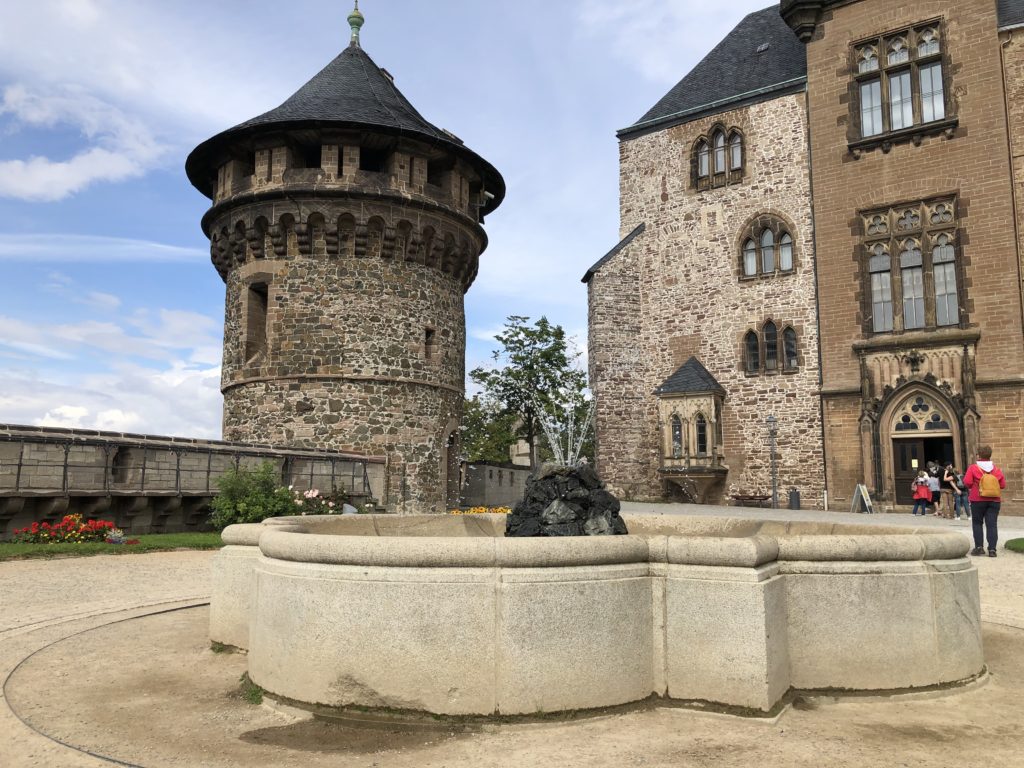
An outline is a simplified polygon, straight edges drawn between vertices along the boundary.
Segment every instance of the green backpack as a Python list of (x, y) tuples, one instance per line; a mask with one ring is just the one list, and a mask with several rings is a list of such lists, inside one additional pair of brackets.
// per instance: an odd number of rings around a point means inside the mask
[(984, 498), (1001, 498), (1001, 489), (998, 479), (991, 473), (982, 471), (983, 473), (979, 483), (978, 490), (980, 496)]

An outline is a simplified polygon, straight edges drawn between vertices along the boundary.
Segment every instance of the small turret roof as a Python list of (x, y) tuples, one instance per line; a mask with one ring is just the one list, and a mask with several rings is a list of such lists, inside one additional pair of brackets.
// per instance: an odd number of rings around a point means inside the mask
[(459, 138), (429, 123), (397, 88), (392, 77), (374, 63), (355, 37), (352, 43), (324, 68), (278, 107), (227, 130), (202, 143), (191, 153), (186, 162), (186, 172), (193, 185), (209, 197), (212, 193), (212, 173), (230, 147), (258, 133), (309, 128), (353, 128), (404, 136), (437, 145), (466, 159), (483, 174), (487, 191), (494, 196), (483, 213), (498, 207), (505, 192), (504, 181), (496, 169), (465, 146)]
[(668, 394), (701, 393), (715, 393), (723, 396), (727, 393), (721, 385), (693, 355), (684, 364), (665, 380), (662, 385), (655, 390), (655, 395)]

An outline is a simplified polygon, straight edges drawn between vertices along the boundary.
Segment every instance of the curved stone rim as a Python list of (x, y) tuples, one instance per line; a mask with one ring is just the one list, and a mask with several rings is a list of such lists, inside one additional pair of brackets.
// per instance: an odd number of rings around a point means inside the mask
[[(703, 535), (682, 530), (677, 534), (656, 533), (601, 537), (507, 538), (499, 536), (402, 535), (394, 530), (404, 524), (444, 525), (443, 519), (464, 530), (473, 518), (447, 518), (436, 515), (399, 517), (385, 516), (348, 517), (365, 530), (363, 534), (317, 533), (327, 521), (335, 528), (348, 526), (346, 518), (339, 516), (316, 516), (270, 519), (261, 524), (231, 525), (222, 534), (225, 545), (256, 546), (269, 558), (295, 562), (367, 566), (483, 568), (499, 567), (520, 568), (561, 567), (648, 562), (750, 568), (774, 562), (915, 562), (964, 558), (971, 544), (958, 533), (942, 531), (908, 531), (879, 525), (877, 534), (863, 533), (863, 526), (852, 526), (858, 533), (840, 533), (841, 526), (832, 526), (832, 533), (750, 533), (740, 536)], [(750, 521), (731, 518), (710, 518), (715, 533), (734, 520), (749, 528)], [(505, 516), (489, 515), (477, 521), (480, 532)], [(701, 518), (688, 518), (684, 528), (694, 529)], [(778, 521), (754, 521), (756, 528)], [(372, 533), (365, 531), (368, 523), (373, 527)]]

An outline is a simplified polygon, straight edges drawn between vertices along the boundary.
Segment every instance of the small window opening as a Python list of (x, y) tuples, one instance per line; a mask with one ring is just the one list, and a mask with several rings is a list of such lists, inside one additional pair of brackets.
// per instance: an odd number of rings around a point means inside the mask
[(256, 172), (256, 152), (250, 152), (245, 155), (242, 160), (242, 173), (243, 177), (253, 176)]
[(444, 171), (443, 163), (439, 161), (428, 161), (427, 168), (427, 183), (436, 186), (441, 186), (442, 180), (442, 175)]
[(266, 283), (252, 283), (248, 289), (248, 295), (246, 324), (245, 357), (247, 362), (251, 362), (262, 353), (265, 354), (267, 349), (267, 322), (268, 300), (268, 287)]
[(360, 156), (359, 169), (362, 171), (381, 173), (385, 171), (389, 153), (385, 150), (360, 147)]
[(436, 333), (434, 329), (430, 328), (426, 328), (424, 331), (424, 357), (428, 360), (432, 359), (435, 349), (435, 345)]
[(314, 145), (304, 145), (299, 148), (299, 153), (303, 168), (310, 169), (320, 169), (322, 166), (322, 152), (321, 145), (318, 144)]
[(678, 415), (673, 415), (671, 422), (672, 458), (677, 459), (682, 458), (683, 448), (683, 432), (681, 420)]

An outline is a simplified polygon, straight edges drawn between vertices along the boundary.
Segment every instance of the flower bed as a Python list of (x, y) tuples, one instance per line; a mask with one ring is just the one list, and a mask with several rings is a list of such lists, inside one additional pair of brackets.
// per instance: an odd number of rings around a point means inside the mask
[(481, 514), (510, 514), (512, 510), (508, 507), (494, 507), (476, 506), (466, 509), (450, 509), (447, 513), (454, 515)]
[(83, 522), (81, 514), (68, 514), (57, 524), (35, 522), (25, 528), (15, 529), (13, 541), (21, 543), (81, 543), (85, 542), (132, 543), (124, 538), (124, 532), (115, 527), (112, 521), (90, 519)]

